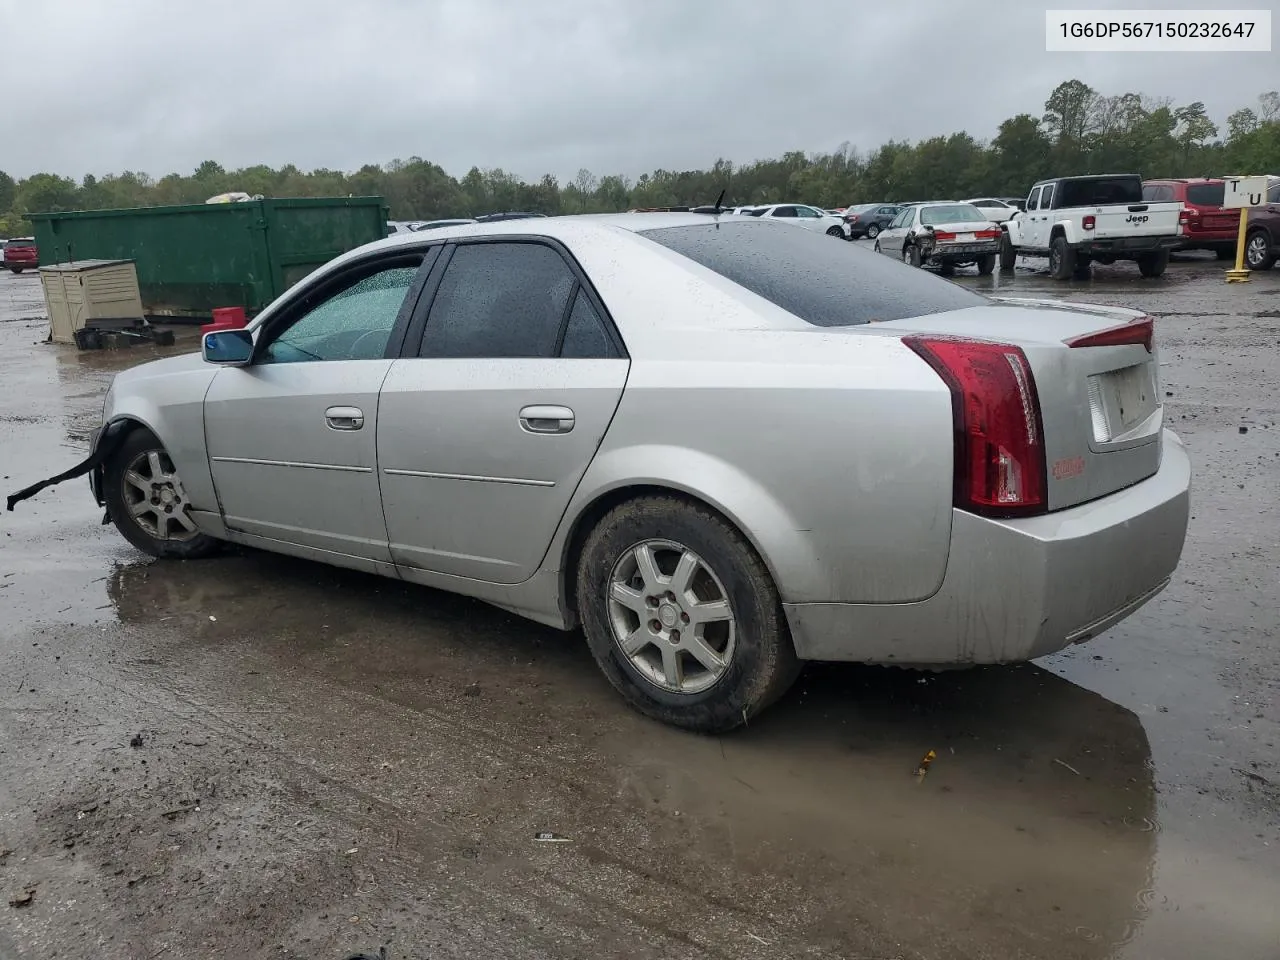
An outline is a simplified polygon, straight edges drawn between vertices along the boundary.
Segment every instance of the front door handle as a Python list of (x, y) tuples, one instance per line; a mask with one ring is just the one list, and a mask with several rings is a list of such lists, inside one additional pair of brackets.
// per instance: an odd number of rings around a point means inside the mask
[(521, 409), (519, 415), (520, 427), (527, 432), (538, 434), (563, 434), (572, 431), (575, 425), (575, 415), (571, 409), (563, 406), (545, 405), (531, 405)]
[(340, 406), (335, 406), (326, 409), (325, 414), (326, 424), (330, 429), (339, 430), (361, 430), (364, 424), (364, 416), (362, 410), (356, 407)]

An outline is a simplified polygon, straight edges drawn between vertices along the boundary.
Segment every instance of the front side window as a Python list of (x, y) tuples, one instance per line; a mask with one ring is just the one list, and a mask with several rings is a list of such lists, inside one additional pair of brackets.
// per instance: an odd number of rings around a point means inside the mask
[(1028, 199), (1026, 209), (1030, 211), (1039, 209), (1039, 199), (1041, 192), (1041, 188), (1036, 186), (1032, 191)]
[(557, 340), (576, 278), (559, 252), (544, 244), (512, 242), (463, 244), (457, 247), (446, 269), (428, 315), (418, 356), (440, 358), (530, 358), (555, 356)]
[(391, 333), (407, 294), (420, 268), (421, 257), (418, 262), (387, 267), (363, 275), (308, 310), (285, 328), (267, 344), (259, 358), (261, 363), (285, 363), (383, 358)]
[(821, 218), (823, 215), (821, 212), (809, 207), (797, 207), (796, 209), (799, 217), (811, 219)]

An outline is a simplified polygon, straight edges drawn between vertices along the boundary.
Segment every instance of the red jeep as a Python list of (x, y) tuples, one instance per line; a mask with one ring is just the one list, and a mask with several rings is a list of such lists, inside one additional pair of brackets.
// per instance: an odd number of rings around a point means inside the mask
[(1226, 186), (1222, 179), (1166, 179), (1143, 181), (1143, 199), (1149, 201), (1180, 201), (1187, 212), (1183, 224), (1183, 239), (1177, 250), (1213, 250), (1220, 260), (1232, 259), (1235, 254), (1240, 215), (1238, 209), (1222, 209)]
[(3, 249), (3, 265), (16, 274), (27, 268), (35, 269), (38, 265), (38, 252), (34, 238), (16, 238), (5, 242)]

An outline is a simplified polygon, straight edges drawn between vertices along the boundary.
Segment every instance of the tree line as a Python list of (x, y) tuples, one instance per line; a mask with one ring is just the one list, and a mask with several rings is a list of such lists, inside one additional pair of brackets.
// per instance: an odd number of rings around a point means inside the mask
[(847, 143), (832, 153), (787, 152), (778, 158), (739, 164), (719, 158), (708, 169), (679, 171), (659, 169), (634, 179), (618, 174), (598, 176), (583, 168), (565, 185), (549, 173), (532, 183), (502, 169), (473, 168), (459, 180), (434, 163), (417, 156), (350, 172), (322, 169), (305, 172), (291, 164), (275, 169), (262, 164), (228, 172), (216, 161), (205, 161), (191, 175), (169, 174), (158, 179), (133, 170), (79, 181), (43, 172), (17, 181), (0, 170), (0, 237), (30, 233), (29, 212), (131, 207), (201, 202), (222, 192), (240, 191), (274, 197), (383, 196), (394, 219), (427, 219), (477, 215), (500, 210), (521, 210), (552, 215), (619, 211), (634, 207), (677, 206), (713, 202), (723, 189), (726, 205), (796, 201), (830, 208), (863, 202), (984, 196), (1023, 196), (1034, 181), (1049, 176), (1132, 171), (1149, 178), (1280, 173), (1280, 91), (1262, 93), (1254, 105), (1231, 112), (1223, 130), (1209, 118), (1201, 101), (1176, 106), (1170, 99), (1135, 93), (1104, 95), (1075, 78), (1058, 85), (1049, 96), (1040, 117), (1024, 112), (1002, 122), (995, 137), (985, 143), (962, 131), (914, 142), (891, 141), (864, 152)]

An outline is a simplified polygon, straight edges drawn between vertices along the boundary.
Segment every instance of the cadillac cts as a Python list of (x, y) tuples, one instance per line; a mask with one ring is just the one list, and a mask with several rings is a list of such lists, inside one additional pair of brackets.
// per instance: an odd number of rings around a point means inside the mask
[(607, 679), (634, 707), (656, 719), (699, 731), (729, 730), (765, 708), (788, 688), (805, 659), (940, 667), (1027, 660), (1094, 637), (1147, 602), (1167, 584), (1183, 550), (1191, 469), (1181, 441), (1163, 426), (1153, 320), (1130, 310), (1029, 301), (993, 301), (909, 266), (776, 223), (693, 214), (637, 214), (475, 224), (397, 236), (348, 253), (294, 287), (245, 328), (205, 334), (202, 354), (164, 359), (118, 374), (106, 398), (91, 484), (108, 517), (135, 546), (159, 557), (201, 558), (226, 540), (457, 591), (561, 629), (579, 626)]

